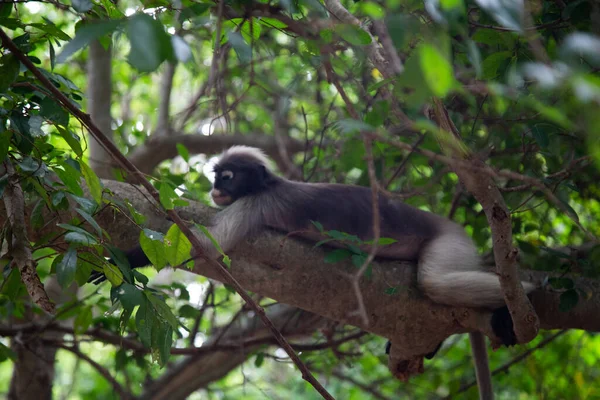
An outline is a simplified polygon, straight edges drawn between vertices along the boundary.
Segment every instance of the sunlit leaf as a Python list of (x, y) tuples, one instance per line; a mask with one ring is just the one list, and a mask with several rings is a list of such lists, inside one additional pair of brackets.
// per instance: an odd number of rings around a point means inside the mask
[(99, 178), (95, 173), (86, 163), (81, 160), (79, 164), (80, 164), (81, 171), (86, 181), (93, 199), (99, 204), (102, 202), (102, 185)]
[(443, 97), (447, 95), (454, 85), (453, 70), (451, 65), (448, 60), (444, 57), (436, 47), (428, 44), (423, 44), (419, 50), (421, 66), (425, 79), (429, 87), (436, 96)]
[(168, 231), (164, 238), (165, 253), (168, 263), (173, 266), (177, 266), (190, 258), (190, 253), (192, 246), (190, 242), (176, 224), (173, 224)]
[(159, 271), (167, 265), (167, 260), (165, 252), (165, 247), (163, 243), (163, 235), (157, 232), (151, 231), (145, 228), (140, 234), (139, 241), (142, 249), (154, 267)]

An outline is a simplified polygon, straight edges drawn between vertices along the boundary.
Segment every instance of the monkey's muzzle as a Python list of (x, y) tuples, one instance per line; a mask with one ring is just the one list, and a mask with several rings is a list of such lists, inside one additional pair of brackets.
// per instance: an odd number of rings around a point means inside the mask
[(233, 201), (232, 202), (232, 197), (225, 192), (221, 190), (217, 189), (213, 189), (211, 192), (211, 196), (215, 204), (219, 206), (225, 206), (230, 205)]

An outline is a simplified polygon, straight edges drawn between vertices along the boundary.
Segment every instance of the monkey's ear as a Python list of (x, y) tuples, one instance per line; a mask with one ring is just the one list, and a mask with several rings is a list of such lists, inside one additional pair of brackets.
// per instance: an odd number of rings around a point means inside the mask
[(263, 180), (267, 178), (268, 176), (267, 170), (265, 166), (264, 165), (260, 165), (259, 167), (260, 175)]
[(259, 165), (257, 173), (257, 178), (259, 186), (264, 187), (268, 186), (270, 176), (265, 166), (263, 165)]

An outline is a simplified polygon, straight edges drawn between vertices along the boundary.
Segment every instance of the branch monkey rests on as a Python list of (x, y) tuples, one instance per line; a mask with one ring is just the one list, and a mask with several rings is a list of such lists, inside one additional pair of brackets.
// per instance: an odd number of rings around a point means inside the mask
[[(216, 204), (225, 208), (216, 214), (208, 229), (226, 253), (247, 237), (269, 228), (284, 232), (305, 231), (299, 235), (312, 240), (320, 240), (320, 234), (310, 221), (319, 221), (326, 230), (336, 230), (357, 236), (366, 241), (373, 238), (371, 188), (338, 184), (310, 183), (291, 181), (276, 175), (269, 169), (269, 161), (259, 149), (243, 146), (234, 146), (224, 152), (214, 168), (215, 178), (211, 195)], [(474, 244), (459, 225), (443, 217), (423, 211), (380, 194), (379, 201), (381, 237), (394, 238), (397, 242), (378, 248), (377, 257), (418, 262), (418, 283), (421, 290), (435, 302), (448, 305), (496, 310), (505, 305), (498, 277), (493, 273), (484, 271)], [(132, 268), (144, 266), (150, 262), (138, 248), (127, 253)], [(218, 259), (219, 254), (206, 235), (199, 235), (207, 256)], [(506, 332), (496, 332), (508, 344), (514, 344), (511, 322), (510, 335), (506, 336)], [(534, 284), (522, 282), (527, 293), (533, 290)]]
[[(217, 214), (209, 230), (226, 252), (246, 237), (267, 228), (285, 232), (305, 231), (304, 236), (310, 239), (320, 239), (311, 221), (319, 221), (326, 230), (336, 230), (355, 235), (366, 241), (373, 238), (372, 225), (371, 188), (339, 184), (309, 183), (291, 181), (275, 175), (269, 170), (267, 157), (259, 149), (243, 146), (234, 146), (223, 153), (214, 168), (215, 179), (211, 196), (216, 204), (225, 208)], [(496, 309), (505, 305), (498, 277), (493, 273), (484, 271), (475, 246), (460, 226), (445, 218), (423, 211), (380, 194), (379, 203), (381, 221), (380, 236), (394, 238), (397, 242), (378, 249), (377, 257), (418, 262), (418, 282), (422, 291), (435, 302), (455, 306)], [(208, 239), (203, 238), (208, 256), (215, 258), (219, 255)], [(527, 293), (533, 290), (535, 285), (528, 282), (522, 282)]]

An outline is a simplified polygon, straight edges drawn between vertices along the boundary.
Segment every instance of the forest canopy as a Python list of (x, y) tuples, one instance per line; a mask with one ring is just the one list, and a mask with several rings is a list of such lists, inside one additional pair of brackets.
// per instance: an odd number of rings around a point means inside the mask
[[(332, 0), (259, 1), (141, 0), (5, 0), (0, 3), (0, 241), (0, 393), (12, 399), (346, 398), (479, 398), (467, 332), (486, 334), (494, 393), (497, 398), (598, 398), (600, 307), (600, 112), (600, 6), (596, 1)], [(201, 232), (216, 212), (209, 195), (216, 156), (232, 145), (254, 146), (267, 153), (277, 174), (293, 181), (356, 184), (461, 224), (476, 245), (486, 266), (498, 275), (520, 344), (503, 348), (489, 326), (490, 312), (437, 305), (421, 295), (415, 283), (415, 263), (374, 259), (359, 246), (370, 244), (341, 231), (323, 231), (329, 240), (341, 243), (341, 248), (301, 241), (294, 234), (268, 231), (249, 238), (217, 262), (189, 258), (196, 243), (190, 229)], [(131, 270), (122, 252), (139, 244), (154, 266)], [(519, 280), (534, 281), (540, 288), (527, 298)], [(102, 273), (108, 280), (99, 285), (88, 282), (91, 274)], [(422, 358), (444, 341), (433, 360)], [(387, 339), (394, 343), (389, 357), (384, 350)], [(392, 243), (381, 237), (378, 246)]]

